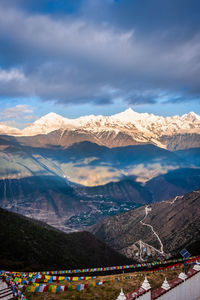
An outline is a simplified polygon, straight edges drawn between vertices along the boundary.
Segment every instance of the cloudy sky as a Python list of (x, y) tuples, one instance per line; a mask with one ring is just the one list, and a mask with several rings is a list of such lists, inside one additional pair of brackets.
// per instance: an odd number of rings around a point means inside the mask
[(22, 126), (49, 112), (53, 111), (67, 117), (76, 117), (86, 114), (100, 114), (107, 115), (119, 112), (130, 107), (139, 112), (148, 112), (164, 115), (182, 114), (191, 111), (200, 112), (200, 0), (194, 0), (39, 0), (0, 0), (0, 122)]

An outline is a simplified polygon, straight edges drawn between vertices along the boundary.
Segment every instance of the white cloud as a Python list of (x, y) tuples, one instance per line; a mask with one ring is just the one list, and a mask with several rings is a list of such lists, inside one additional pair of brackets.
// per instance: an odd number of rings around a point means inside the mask
[[(28, 105), (16, 105), (15, 107), (11, 107), (3, 109), (0, 113), (0, 120), (4, 121), (4, 124), (10, 122), (8, 123), (13, 122), (9, 120), (11, 119), (18, 120), (27, 119), (29, 116), (33, 111)], [(7, 121), (8, 120), (10, 121)]]
[(23, 81), (25, 80), (25, 76), (24, 75), (20, 70), (16, 69), (6, 70), (0, 69), (0, 81), (8, 82), (9, 81), (15, 80), (19, 81)]
[(165, 165), (164, 167), (162, 164), (158, 163), (153, 163), (155, 164), (149, 164), (145, 165), (143, 164), (139, 164), (136, 166), (132, 168), (129, 168), (125, 173), (124, 171), (124, 175), (128, 176), (133, 175), (137, 177), (137, 181), (145, 183), (147, 181), (157, 176), (162, 174), (166, 174), (169, 171), (171, 171), (179, 168), (179, 166)]

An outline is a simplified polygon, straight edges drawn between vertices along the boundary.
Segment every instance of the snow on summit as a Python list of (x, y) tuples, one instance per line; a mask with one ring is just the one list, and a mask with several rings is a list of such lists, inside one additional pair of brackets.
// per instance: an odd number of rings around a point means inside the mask
[(83, 116), (76, 119), (71, 119), (63, 117), (62, 116), (52, 112), (42, 117), (22, 130), (10, 127), (9, 128), (4, 125), (0, 125), (1, 134), (28, 136), (33, 136), (39, 134), (45, 134), (59, 129), (63, 130), (68, 129), (83, 129), (90, 132), (100, 132), (101, 130), (122, 131), (136, 131), (154, 138), (157, 138), (163, 135), (172, 135), (178, 133), (194, 132), (199, 134), (200, 124), (200, 116), (192, 112), (179, 117), (178, 115), (169, 117), (158, 116), (153, 114), (143, 113), (138, 113), (130, 108), (122, 112), (111, 116), (93, 115)]
[(67, 127), (70, 123), (70, 120), (59, 115), (55, 113), (51, 112), (37, 120), (32, 124), (28, 126), (23, 130), (22, 129), (21, 135), (28, 135), (30, 136), (38, 134), (46, 134), (53, 131), (58, 129)]

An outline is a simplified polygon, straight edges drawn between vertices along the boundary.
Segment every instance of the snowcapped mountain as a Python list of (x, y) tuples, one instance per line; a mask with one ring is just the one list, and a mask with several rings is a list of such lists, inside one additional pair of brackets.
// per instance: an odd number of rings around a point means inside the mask
[(28, 135), (45, 134), (49, 132), (53, 131), (57, 129), (78, 128), (82, 128), (91, 130), (96, 131), (100, 131), (103, 129), (128, 130), (135, 129), (144, 133), (157, 137), (166, 134), (173, 134), (179, 132), (185, 132), (192, 131), (196, 132), (200, 127), (200, 116), (192, 112), (191, 112), (180, 117), (181, 116), (164, 117), (146, 113), (137, 113), (130, 108), (121, 113), (110, 116), (100, 116), (91, 115), (82, 117), (75, 119), (68, 119), (54, 113), (50, 113), (43, 117), (38, 120), (31, 125), (22, 130), (21, 134)]
[(70, 120), (52, 112), (48, 114), (35, 121), (34, 123), (28, 126), (23, 130), (22, 130), (20, 135), (28, 136), (32, 136), (40, 134), (46, 134), (52, 131), (63, 128), (66, 128), (70, 126)]
[[(59, 139), (60, 143), (64, 137), (69, 139), (73, 134), (73, 139), (76, 143), (80, 140), (87, 140), (111, 147), (130, 145), (141, 143), (153, 143), (160, 147), (166, 147), (166, 136), (168, 139), (175, 135), (194, 134), (200, 134), (200, 116), (192, 112), (179, 116), (177, 115), (169, 117), (158, 116), (153, 114), (143, 113), (137, 113), (130, 108), (122, 112), (111, 116), (93, 115), (84, 116), (76, 119), (68, 119), (54, 113), (50, 113), (44, 116), (22, 130), (8, 127), (1, 125), (0, 129), (0, 133), (3, 134), (21, 136), (35, 136), (41, 134), (45, 135), (58, 130)], [(69, 145), (64, 142), (65, 147)], [(165, 142), (162, 141), (165, 136)]]
[(146, 113), (139, 113), (135, 112), (131, 109), (129, 109), (124, 112), (114, 115), (113, 117), (130, 126), (133, 124), (140, 131), (144, 133), (148, 133), (150, 136), (159, 137), (162, 135), (166, 135), (191, 131), (197, 131), (197, 129), (200, 129), (200, 116), (192, 112), (189, 113), (182, 116), (178, 116), (178, 115), (170, 117), (164, 117)]

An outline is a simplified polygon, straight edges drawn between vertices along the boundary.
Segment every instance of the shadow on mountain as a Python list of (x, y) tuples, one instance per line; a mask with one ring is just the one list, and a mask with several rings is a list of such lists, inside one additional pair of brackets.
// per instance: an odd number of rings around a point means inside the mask
[(145, 184), (146, 189), (152, 194), (152, 198), (153, 202), (155, 202), (169, 199), (174, 197), (178, 195), (182, 195), (188, 192), (190, 192), (200, 187), (200, 169), (190, 168), (182, 168), (177, 170), (171, 171), (166, 174), (158, 176), (152, 179)]
[(86, 232), (66, 234), (41, 222), (27, 218), (17, 214), (9, 212), (0, 208), (0, 261), (1, 269), (12, 270), (36, 271), (45, 270), (62, 270), (80, 268), (97, 267), (102, 266), (127, 264), (132, 262), (131, 260), (118, 253), (92, 235), (91, 233)]

